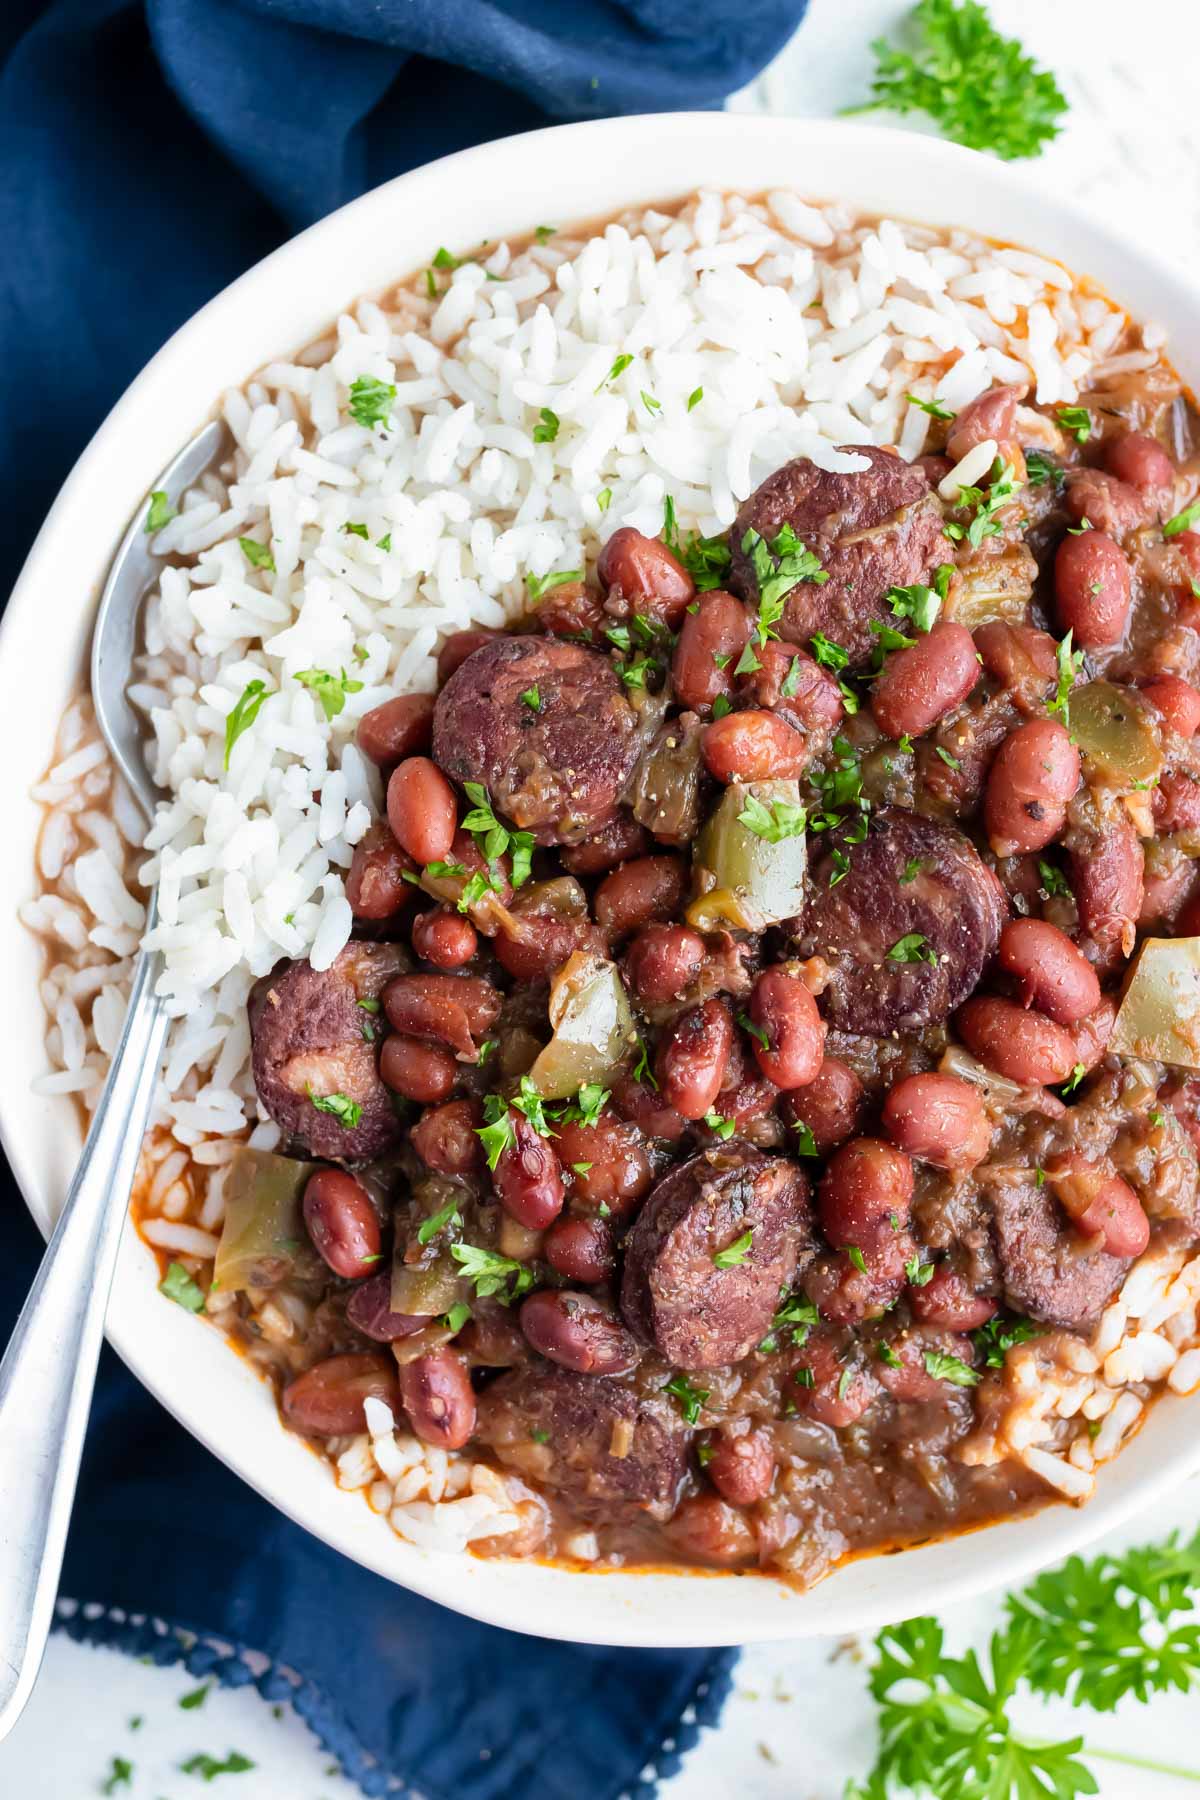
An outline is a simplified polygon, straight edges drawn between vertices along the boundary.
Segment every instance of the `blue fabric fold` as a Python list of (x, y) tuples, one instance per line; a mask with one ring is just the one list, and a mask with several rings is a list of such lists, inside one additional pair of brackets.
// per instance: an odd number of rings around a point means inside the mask
[[(8, 501), (0, 513), (0, 597), (6, 595), (52, 497), (106, 410), (170, 333), (212, 295), (291, 234), (380, 181), (455, 149), (567, 118), (715, 106), (762, 68), (802, 18), (800, 0), (549, 0), (66, 0), (6, 0), (0, 11), (0, 474)], [(478, 1625), (397, 1589), (345, 1560), (272, 1510), (181, 1430), (106, 1351), (62, 1589), (101, 1610), (67, 1620), (67, 1629), (291, 1700), (368, 1795), (393, 1791), (396, 1780), (433, 1800), (490, 1800), (533, 1790), (550, 1800), (647, 1795), (717, 1712), (728, 1686), (731, 1652), (629, 1652), (556, 1644)], [(8, 1335), (40, 1248), (10, 1177), (0, 1187), (0, 1336)], [(245, 1648), (273, 1659), (265, 1673), (245, 1660)]]

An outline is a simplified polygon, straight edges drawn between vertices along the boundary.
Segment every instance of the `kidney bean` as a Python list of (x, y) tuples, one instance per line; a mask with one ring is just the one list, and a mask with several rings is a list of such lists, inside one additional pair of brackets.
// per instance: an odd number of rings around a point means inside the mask
[(1169, 930), (1174, 918), (1185, 899), (1189, 894), (1197, 872), (1192, 861), (1184, 859), (1175, 864), (1157, 867), (1152, 871), (1148, 867), (1145, 877), (1143, 899), (1137, 921), (1138, 931), (1145, 932), (1160, 926)]
[(395, 1033), (387, 1036), (380, 1051), (379, 1076), (392, 1091), (416, 1103), (427, 1105), (446, 1100), (452, 1091), (457, 1071), (456, 1058), (446, 1049)]
[(763, 1075), (778, 1088), (795, 1090), (814, 1080), (822, 1064), (826, 1028), (809, 989), (801, 979), (780, 965), (765, 970), (755, 981), (747, 1008), (752, 1023), (767, 1035), (766, 1048), (756, 1035), (753, 1040), (753, 1055)]
[(680, 856), (658, 855), (640, 858), (626, 863), (605, 877), (596, 891), (593, 904), (596, 921), (611, 940), (621, 937), (654, 919), (668, 920), (681, 908), (688, 884), (688, 867)]
[(642, 929), (629, 947), (625, 960), (629, 980), (640, 1001), (646, 1005), (660, 1005), (681, 998), (698, 975), (704, 960), (705, 946), (702, 938), (687, 926), (653, 923)]
[(1075, 645), (1087, 649), (1104, 647), (1119, 642), (1125, 629), (1131, 602), (1130, 563), (1116, 542), (1100, 530), (1088, 530), (1079, 535), (1066, 535), (1059, 544), (1055, 559), (1054, 576), (1056, 615), (1063, 631), (1073, 631)]
[(1105, 1250), (1117, 1257), (1136, 1257), (1147, 1247), (1150, 1233), (1149, 1221), (1138, 1197), (1130, 1186), (1105, 1165), (1089, 1161), (1077, 1152), (1046, 1165), (1046, 1178), (1059, 1202), (1083, 1236), (1102, 1236)]
[(784, 1094), (781, 1103), (782, 1115), (789, 1126), (807, 1125), (818, 1153), (823, 1155), (854, 1135), (860, 1123), (864, 1105), (865, 1091), (861, 1080), (847, 1064), (836, 1058), (825, 1056), (815, 1078), (803, 1088)]
[(468, 657), (501, 634), (484, 627), (450, 633), (437, 655), (437, 672), (439, 690)]
[(1159, 832), (1165, 834), (1181, 831), (1194, 831), (1200, 828), (1200, 783), (1182, 771), (1162, 775), (1152, 797), (1152, 807), (1155, 823)]
[(1172, 462), (1156, 439), (1147, 434), (1132, 432), (1114, 439), (1105, 446), (1105, 467), (1114, 477), (1144, 493), (1170, 486), (1175, 478)]
[(350, 868), (345, 879), (345, 892), (355, 918), (376, 921), (394, 917), (408, 904), (414, 888), (404, 878), (405, 870), (411, 870), (412, 862), (400, 847), (386, 824), (373, 824), (354, 848)]
[(744, 1516), (715, 1494), (702, 1494), (685, 1499), (678, 1505), (667, 1524), (666, 1530), (679, 1550), (701, 1562), (722, 1566), (731, 1566), (751, 1561), (758, 1555), (757, 1538)]
[(535, 1231), (545, 1230), (561, 1212), (564, 1198), (564, 1187), (559, 1159), (549, 1141), (541, 1137), (523, 1115), (511, 1110), (509, 1116), (515, 1130), (515, 1141), (502, 1151), (493, 1174), (493, 1183), (498, 1199), (505, 1210), (517, 1223)]
[(604, 873), (626, 861), (643, 855), (651, 849), (653, 841), (648, 831), (627, 813), (621, 813), (591, 838), (576, 846), (562, 848), (558, 854), (564, 867), (572, 876), (581, 877)]
[(776, 1459), (774, 1448), (766, 1432), (752, 1429), (738, 1435), (730, 1431), (719, 1431), (710, 1441), (711, 1454), (705, 1468), (705, 1472), (724, 1500), (735, 1506), (750, 1505), (768, 1495), (774, 1482)]
[(1077, 467), (1068, 470), (1064, 505), (1073, 525), (1083, 526), (1085, 521), (1095, 530), (1117, 539), (1136, 529), (1146, 519), (1145, 497), (1134, 487), (1106, 472), (1092, 467)]
[(612, 1091), (613, 1106), (623, 1119), (635, 1125), (645, 1137), (675, 1142), (685, 1134), (688, 1121), (655, 1090), (630, 1075), (621, 1075), (615, 1079)]
[(512, 908), (513, 930), (503, 927), (497, 932), (493, 945), (497, 962), (518, 981), (528, 983), (547, 981), (575, 950), (590, 949), (603, 956), (606, 947), (604, 938), (588, 917), (581, 893), (579, 910), (561, 910), (556, 902), (562, 896), (531, 894), (529, 903)]
[(661, 619), (675, 630), (695, 595), (695, 585), (687, 571), (662, 541), (647, 537), (631, 527), (621, 527), (608, 539), (598, 561), (597, 574), (604, 588), (617, 590), (632, 606), (633, 611)]
[(462, 966), (473, 958), (478, 948), (478, 935), (466, 916), (444, 908), (434, 908), (420, 914), (414, 921), (410, 933), (413, 948), (418, 957), (440, 969), (451, 970)]
[(958, 1032), (969, 1050), (993, 1071), (1025, 1085), (1043, 1085), (1064, 1081), (1071, 1075), (1076, 1059), (1074, 1041), (1069, 1031), (1038, 1013), (1027, 1011), (1018, 1003), (997, 997), (983, 996), (971, 999), (960, 1008), (956, 1021)]
[(1063, 725), (1050, 719), (1032, 719), (1009, 734), (999, 749), (992, 764), (985, 792), (985, 820), (991, 847), (998, 858), (1042, 849), (1059, 834), (1065, 821), (1065, 806), (1079, 785), (1080, 756)]
[(729, 593), (715, 590), (700, 595), (695, 612), (685, 614), (672, 658), (671, 675), (676, 697), (685, 708), (700, 712), (710, 709), (717, 697), (731, 698), (733, 691), (733, 671), (750, 636), (750, 624), (743, 604)]
[(476, 1403), (467, 1363), (457, 1351), (444, 1347), (427, 1353), (404, 1365), (399, 1372), (401, 1402), (414, 1434), (422, 1441), (444, 1450), (460, 1450), (472, 1435), (476, 1418)]
[(920, 635), (910, 648), (890, 652), (872, 690), (871, 709), (879, 728), (888, 738), (897, 739), (904, 735), (921, 736), (965, 699), (979, 679), (980, 670), (971, 633), (962, 625), (950, 620), (938, 620), (928, 633)]
[(1118, 945), (1127, 956), (1132, 950), (1144, 893), (1144, 851), (1132, 822), (1122, 813), (1115, 813), (1105, 821), (1099, 841), (1090, 843), (1085, 851), (1070, 853), (1070, 873), (1081, 929), (1104, 949)]
[(688, 1120), (700, 1119), (712, 1109), (721, 1087), (733, 1040), (733, 1023), (727, 1007), (718, 999), (711, 999), (683, 1013), (663, 1035), (657, 1049), (656, 1072), (662, 1101)]
[(984, 1159), (991, 1143), (991, 1126), (978, 1091), (970, 1083), (948, 1074), (931, 1073), (910, 1075), (893, 1085), (884, 1103), (881, 1122), (891, 1138), (906, 1154), (944, 1169), (965, 1172)]
[(1021, 1004), (1034, 1008), (1061, 1026), (1073, 1025), (1091, 1013), (1100, 1001), (1100, 986), (1094, 968), (1067, 935), (1052, 924), (1037, 919), (1026, 918), (1009, 921), (1002, 930), (998, 952), (1000, 965), (1015, 979)]
[(959, 461), (972, 449), (990, 439), (1000, 446), (1013, 439), (1016, 409), (1026, 390), (1011, 383), (993, 386), (967, 403), (948, 427), (946, 451), (953, 464)]
[(926, 453), (916, 459), (916, 464), (925, 472), (930, 488), (936, 488), (951, 471), (954, 466), (952, 459), (946, 455), (934, 453)]
[(410, 757), (391, 773), (387, 791), (387, 815), (392, 831), (402, 848), (420, 864), (448, 859), (453, 844), (457, 820), (456, 800), (450, 784), (435, 763), (427, 757)]
[(469, 1175), (482, 1168), (485, 1155), (476, 1130), (482, 1123), (482, 1114), (475, 1101), (460, 1099), (424, 1112), (409, 1134), (412, 1147), (427, 1167), (446, 1175)]
[(1071, 1034), (1074, 1042), (1075, 1061), (1072, 1069), (1082, 1063), (1085, 1073), (1090, 1072), (1104, 1058), (1117, 1016), (1117, 1004), (1111, 997), (1103, 996), (1093, 1011), (1074, 1027)]
[(1200, 726), (1200, 691), (1189, 682), (1175, 675), (1162, 674), (1142, 684), (1142, 693), (1161, 715), (1172, 730), (1184, 737), (1192, 737)]
[(422, 973), (395, 977), (384, 989), (382, 997), (385, 1014), (393, 1028), (404, 1035), (448, 1045), (465, 1060), (475, 1061), (478, 1043), (498, 1020), (501, 1008), (500, 994), (482, 977)]
[(882, 1140), (858, 1137), (839, 1147), (830, 1158), (819, 1186), (817, 1204), (824, 1235), (834, 1247), (859, 1247), (866, 1255), (880, 1236), (880, 1225), (885, 1223), (889, 1232), (894, 1231), (893, 1218), (902, 1225), (908, 1218), (913, 1189), (913, 1169), (909, 1155)]
[(391, 1269), (385, 1269), (356, 1284), (346, 1305), (346, 1320), (364, 1335), (378, 1342), (393, 1342), (425, 1329), (431, 1322), (429, 1315), (415, 1315), (393, 1312), (391, 1308)]
[(754, 650), (759, 666), (738, 678), (738, 693), (750, 706), (775, 712), (809, 738), (810, 756), (819, 754), (828, 744), (844, 713), (843, 697), (834, 677), (794, 644), (771, 640)]
[(312, 1175), (305, 1186), (303, 1201), (303, 1216), (312, 1242), (330, 1269), (346, 1280), (358, 1280), (367, 1275), (380, 1258), (381, 1230), (378, 1216), (366, 1189), (350, 1174), (337, 1168), (321, 1168)]
[(610, 1279), (615, 1267), (615, 1251), (611, 1227), (604, 1218), (559, 1218), (546, 1234), (542, 1251), (551, 1268), (567, 1279), (586, 1286), (595, 1285)]
[(1048, 687), (1055, 681), (1057, 672), (1056, 641), (1050, 634), (1030, 626), (991, 620), (978, 627), (973, 634), (975, 646), (982, 660), (985, 671), (1005, 688), (1023, 711), (1032, 712), (1042, 707)]
[(370, 710), (359, 720), (356, 731), (356, 743), (363, 754), (386, 771), (413, 753), (427, 750), (431, 741), (435, 696), (431, 694), (407, 694), (395, 697)]
[(349, 1352), (326, 1358), (292, 1380), (282, 1391), (281, 1406), (286, 1422), (299, 1432), (312, 1436), (344, 1436), (365, 1430), (364, 1400), (375, 1397), (396, 1412), (400, 1406), (396, 1364), (390, 1355), (376, 1352)]
[(606, 1206), (617, 1219), (630, 1213), (649, 1190), (653, 1179), (652, 1167), (640, 1131), (633, 1125), (614, 1117), (606, 1110), (591, 1127), (579, 1121), (569, 1121), (559, 1126), (556, 1147), (561, 1165), (574, 1173), (573, 1196), (593, 1207)]
[(942, 1381), (928, 1371), (925, 1361), (926, 1352), (936, 1351), (955, 1356), (969, 1367), (974, 1359), (974, 1348), (968, 1337), (957, 1335), (948, 1337), (940, 1332), (918, 1331), (898, 1334), (886, 1342), (901, 1366), (890, 1366), (882, 1358), (876, 1372), (880, 1382), (900, 1403), (920, 1403), (938, 1400), (945, 1392)]
[(709, 771), (718, 781), (745, 783), (798, 776), (807, 765), (811, 754), (808, 740), (778, 715), (762, 710), (747, 710), (728, 714), (705, 727), (701, 741), (701, 753)]
[(549, 590), (537, 604), (536, 615), (539, 623), (545, 631), (557, 636), (598, 642), (607, 620), (600, 597), (581, 582), (565, 582)]
[(606, 1376), (628, 1373), (640, 1360), (640, 1348), (611, 1307), (591, 1295), (572, 1291), (543, 1289), (523, 1302), (519, 1314), (521, 1329), (532, 1347), (554, 1362), (579, 1373)]
[(821, 1422), (837, 1428), (851, 1424), (864, 1413), (879, 1391), (875, 1372), (864, 1365), (842, 1360), (840, 1338), (828, 1330), (817, 1329), (800, 1352), (797, 1366), (800, 1371), (808, 1370), (812, 1385), (797, 1382), (787, 1390), (798, 1409)]
[(977, 1329), (996, 1313), (998, 1302), (987, 1296), (974, 1293), (963, 1276), (946, 1263), (941, 1263), (924, 1285), (909, 1285), (908, 1302), (915, 1317), (921, 1322), (963, 1333)]

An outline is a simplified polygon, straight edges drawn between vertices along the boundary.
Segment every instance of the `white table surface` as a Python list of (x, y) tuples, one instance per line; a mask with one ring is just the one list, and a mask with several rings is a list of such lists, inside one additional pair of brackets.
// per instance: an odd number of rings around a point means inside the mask
[[(359, 1791), (340, 1778), (298, 1718), (262, 1702), (253, 1690), (211, 1692), (200, 1709), (181, 1710), (177, 1701), (198, 1685), (183, 1672), (151, 1668), (112, 1652), (82, 1647), (59, 1635), (52, 1641), (41, 1681), (23, 1719), (0, 1749), (0, 1795), (5, 1800), (93, 1800), (117, 1755), (134, 1763), (133, 1786), (118, 1789), (121, 1800), (179, 1800), (203, 1792), (238, 1800), (350, 1800)], [(1066, 129), (1037, 165), (1038, 175), (1160, 249), (1166, 247), (1200, 273), (1200, 8), (1189, 0), (989, 0), (992, 17), (1055, 71), (1072, 105)], [(707, 1733), (662, 1793), (667, 1800), (839, 1800), (846, 1777), (865, 1771), (871, 1754), (873, 1708), (865, 1697), (862, 1646), (824, 1641), (749, 1649), (739, 1664), (734, 1692), (718, 1729)], [(873, 63), (867, 45), (907, 12), (906, 0), (812, 0), (808, 22), (762, 78), (731, 103), (735, 109), (821, 116), (864, 97)], [(1033, 1702), (1020, 1709), (1040, 1736), (1085, 1734), (1093, 1744), (1198, 1765), (1197, 1701), (1181, 1696), (1099, 1718)], [(1104, 1800), (1162, 1800), (1188, 1789), (1180, 1782), (1097, 1764)], [(948, 1597), (930, 1596), (956, 1643), (981, 1640), (999, 1612), (989, 1601), (955, 1608)], [(254, 1771), (200, 1786), (178, 1766), (198, 1750), (222, 1757), (234, 1748), (254, 1760)], [(1136, 1542), (1177, 1527), (1191, 1532), (1199, 1510), (1194, 1486), (1123, 1539)]]

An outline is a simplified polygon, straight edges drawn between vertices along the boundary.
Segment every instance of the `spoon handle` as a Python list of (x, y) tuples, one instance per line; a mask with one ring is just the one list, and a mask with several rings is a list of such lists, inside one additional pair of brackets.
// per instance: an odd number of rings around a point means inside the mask
[[(33, 1688), (50, 1628), (117, 1252), (169, 1022), (164, 1006), (153, 991), (160, 964), (159, 954), (142, 952), (135, 965), (130, 1000), (122, 1034), (65, 1204), (0, 1366), (0, 1739), (12, 1728)], [(152, 901), (146, 928), (156, 921)]]

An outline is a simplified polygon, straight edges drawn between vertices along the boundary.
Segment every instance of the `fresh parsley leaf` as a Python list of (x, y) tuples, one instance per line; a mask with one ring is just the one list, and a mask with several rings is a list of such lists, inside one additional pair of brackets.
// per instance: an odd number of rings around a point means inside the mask
[(781, 684), (780, 691), (782, 697), (789, 698), (793, 697), (797, 694), (802, 665), (799, 655), (794, 655), (790, 663), (788, 671)]
[(144, 530), (148, 534), (157, 533), (178, 515), (178, 509), (171, 504), (165, 490), (154, 490), (151, 494)]
[(506, 1305), (533, 1287), (535, 1278), (531, 1270), (515, 1260), (477, 1246), (456, 1242), (450, 1246), (451, 1256), (458, 1265), (463, 1276), (474, 1284), (476, 1298), (497, 1297)]
[(620, 354), (614, 360), (608, 372), (594, 390), (597, 394), (610, 383), (621, 375), (632, 363), (634, 359), (631, 354)]
[(1079, 406), (1059, 406), (1056, 416), (1059, 426), (1074, 437), (1080, 445), (1086, 444), (1091, 435), (1091, 418), (1087, 410)]
[(1033, 449), (1025, 451), (1026, 473), (1027, 484), (1032, 488), (1053, 483), (1056, 489), (1061, 489), (1065, 481), (1063, 468), (1044, 452)]
[(1003, 528), (998, 513), (1012, 500), (1023, 483), (1017, 479), (1011, 466), (997, 457), (992, 467), (989, 487), (986, 491), (976, 486), (961, 487), (955, 504), (958, 509), (971, 512), (970, 521), (965, 525), (957, 521), (948, 521), (944, 527), (945, 535), (956, 541), (966, 540), (974, 548), (978, 548), (987, 537), (999, 535)]
[(543, 244), (556, 233), (557, 228), (546, 225), (540, 225), (535, 228), (535, 238), (539, 244)]
[(539, 410), (539, 421), (534, 427), (532, 435), (535, 443), (553, 443), (557, 438), (560, 427), (560, 419), (551, 409), (544, 407)]
[(1200, 521), (1200, 496), (1166, 522), (1163, 527), (1163, 536), (1168, 539), (1191, 529)]
[(240, 536), (237, 541), (251, 567), (273, 573), (277, 571), (272, 551), (269, 545), (262, 544), (250, 537)]
[(355, 522), (351, 521), (343, 524), (342, 529), (343, 534), (352, 535), (365, 541), (369, 540), (369, 531), (365, 522)]
[(750, 674), (758, 671), (763, 666), (754, 649), (752, 642), (747, 642), (734, 669), (735, 676)]
[(338, 674), (315, 668), (297, 672), (294, 679), (314, 693), (321, 706), (327, 721), (331, 721), (344, 710), (347, 695), (362, 690), (363, 684), (360, 680), (350, 678), (344, 668)]
[(530, 876), (532, 864), (533, 837), (531, 832), (508, 829), (495, 815), (485, 787), (480, 783), (464, 782), (464, 788), (473, 805), (471, 810), (461, 821), (462, 828), (471, 834), (480, 852), (487, 860), (491, 874), (493, 888), (499, 885), (498, 859), (507, 852), (511, 857), (511, 877), (514, 888), (520, 888)]
[(961, 761), (941, 745), (935, 745), (936, 754), (947, 766), (956, 771), (961, 769)]
[(552, 572), (542, 577), (526, 574), (526, 584), (531, 600), (536, 603), (548, 592), (567, 583), (583, 580), (583, 569)]
[(737, 821), (756, 836), (768, 842), (777, 843), (791, 837), (804, 835), (807, 821), (806, 809), (801, 805), (779, 799), (765, 804), (749, 793)]
[(247, 1772), (255, 1768), (255, 1763), (240, 1752), (231, 1751), (223, 1761), (199, 1752), (180, 1765), (181, 1772), (199, 1775), (208, 1783), (223, 1774)]
[(940, 610), (943, 596), (926, 585), (918, 583), (907, 587), (891, 587), (886, 597), (895, 616), (911, 619), (916, 628), (922, 632), (928, 632), (936, 620)]
[(417, 1233), (417, 1242), (424, 1247), (448, 1225), (462, 1222), (456, 1201), (452, 1201), (422, 1221)]
[(225, 770), (229, 769), (231, 751), (238, 738), (252, 726), (268, 695), (268, 691), (263, 680), (256, 679), (249, 682), (227, 716), (225, 722), (225, 744), (223, 766)]
[(819, 1315), (815, 1304), (800, 1294), (789, 1295), (782, 1289), (780, 1306), (772, 1317), (770, 1333), (756, 1346), (759, 1352), (769, 1354), (778, 1349), (781, 1336), (785, 1336), (794, 1347), (804, 1346), (810, 1332), (819, 1322)]
[(926, 400), (910, 392), (905, 395), (910, 404), (934, 418), (943, 421), (951, 421), (958, 417), (956, 413), (946, 408), (936, 397)]
[(770, 1037), (764, 1028), (758, 1025), (744, 1012), (738, 1012), (737, 1017), (737, 1023), (760, 1044), (764, 1050), (770, 1051), (771, 1047)]
[(457, 1335), (473, 1315), (471, 1308), (466, 1302), (458, 1302), (451, 1306), (447, 1312), (442, 1315), (442, 1322), (448, 1330)]
[(906, 1279), (911, 1286), (920, 1287), (927, 1285), (934, 1273), (934, 1264), (923, 1262), (918, 1252), (904, 1262)]
[(205, 1294), (183, 1265), (177, 1261), (170, 1261), (158, 1291), (190, 1312), (199, 1313), (205, 1311)]
[[(728, 1140), (734, 1133), (736, 1129), (736, 1121), (731, 1118), (725, 1118), (712, 1109), (704, 1115), (704, 1123), (720, 1140)], [(721, 1268), (729, 1265), (718, 1263)]]
[(912, 857), (906, 863), (904, 870), (899, 878), (900, 885), (908, 885), (915, 881), (923, 867), (923, 859), (919, 857)]
[(793, 1128), (799, 1136), (796, 1147), (798, 1155), (816, 1158), (819, 1152), (815, 1137), (809, 1124), (802, 1120), (798, 1120), (793, 1123)]
[(1085, 1065), (1081, 1062), (1077, 1062), (1074, 1066), (1071, 1074), (1067, 1081), (1063, 1083), (1059, 1092), (1064, 1096), (1073, 1092), (1078, 1088), (1087, 1071)]
[(679, 1373), (665, 1384), (664, 1391), (670, 1394), (676, 1401), (678, 1409), (685, 1422), (690, 1425), (696, 1425), (701, 1408), (708, 1399), (711, 1391), (694, 1386), (683, 1373)]
[(725, 716), (732, 711), (732, 704), (725, 695), (717, 695), (713, 701), (712, 714), (714, 720)]
[(878, 1359), (888, 1367), (894, 1369), (899, 1369), (903, 1367), (903, 1361), (888, 1342), (880, 1340), (877, 1349)]
[[(818, 585), (828, 581), (828, 575), (813, 552), (804, 545), (790, 525), (785, 524), (770, 545), (757, 531), (749, 530), (743, 536), (741, 549), (752, 561), (759, 595), (761, 620), (765, 607), (773, 624), (782, 616), (784, 598), (801, 582), (811, 582)], [(766, 635), (760, 632), (760, 643), (766, 643)]]
[(1048, 712), (1059, 715), (1065, 728), (1070, 730), (1070, 693), (1084, 663), (1084, 651), (1072, 651), (1073, 631), (1068, 631), (1066, 635), (1058, 644), (1056, 653), (1057, 671), (1057, 681), (1055, 697), (1048, 703)]
[(131, 1786), (134, 1766), (128, 1759), (114, 1755), (110, 1761), (110, 1772), (100, 1788), (101, 1794), (105, 1796), (115, 1796), (119, 1788)]
[(661, 403), (651, 394), (644, 390), (640, 390), (640, 398), (648, 413), (653, 416), (661, 412)]
[(742, 1265), (753, 1246), (753, 1228), (749, 1228), (725, 1248), (714, 1253), (712, 1259), (715, 1267), (722, 1270)]
[(194, 1710), (203, 1706), (211, 1689), (212, 1683), (206, 1682), (199, 1687), (182, 1696), (177, 1703), (181, 1710)]
[(507, 1103), (524, 1115), (534, 1130), (544, 1138), (555, 1135), (545, 1111), (545, 1100), (535, 1084), (527, 1074), (520, 1078), (518, 1093)]
[(497, 1095), (488, 1094), (484, 1101), (485, 1126), (476, 1130), (485, 1151), (489, 1170), (494, 1172), (502, 1153), (516, 1144), (516, 1129), (507, 1102)]
[(578, 1122), (587, 1127), (593, 1127), (598, 1123), (603, 1110), (611, 1096), (610, 1091), (599, 1084), (584, 1084), (579, 1088), (575, 1099), (563, 1110), (562, 1122)]
[(351, 383), (349, 391), (349, 409), (354, 420), (363, 427), (370, 429), (380, 426), (386, 429), (390, 422), (390, 413), (397, 394), (396, 386), (372, 376), (359, 376)]
[(689, 413), (695, 409), (702, 401), (704, 396), (704, 391), (703, 387), (696, 387), (689, 396), (687, 402), (687, 412)]
[(1023, 1316), (999, 1311), (983, 1325), (972, 1332), (972, 1339), (985, 1367), (1002, 1367), (1008, 1349), (1042, 1335), (1044, 1327)]
[(1063, 873), (1045, 860), (1039, 858), (1037, 864), (1040, 882), (1048, 896), (1060, 896), (1070, 899), (1074, 897), (1073, 890)]
[(315, 1110), (335, 1117), (345, 1130), (355, 1129), (361, 1119), (362, 1105), (339, 1092), (326, 1096), (317, 1095), (309, 1085), (306, 1090), (309, 1099)]
[(598, 510), (602, 513), (607, 512), (613, 497), (611, 487), (605, 487), (597, 493), (596, 500)]
[(638, 1053), (633, 1066), (633, 1077), (636, 1082), (647, 1084), (653, 1091), (658, 1091), (658, 1084), (650, 1067), (647, 1046), (639, 1034), (636, 1039)]
[(519, 697), (521, 702), (535, 712), (540, 712), (542, 703), (539, 690), (536, 684), (521, 693)]
[(1006, 160), (1035, 156), (1059, 131), (1068, 105), (1052, 73), (1038, 68), (1017, 40), (1000, 35), (977, 0), (921, 0), (907, 19), (914, 50), (897, 49), (881, 37), (870, 45), (877, 59), (870, 100), (847, 111), (883, 109), (902, 114), (924, 112), (950, 139), (977, 150), (989, 150)]
[(981, 1378), (977, 1371), (954, 1355), (934, 1350), (925, 1350), (923, 1358), (926, 1371), (931, 1377), (957, 1386), (966, 1387), (976, 1386)]
[(444, 247), (439, 247), (432, 260), (432, 265), (435, 269), (452, 271), (461, 266), (462, 259), (457, 258)]
[(829, 639), (822, 632), (817, 632), (811, 640), (812, 652), (815, 660), (821, 665), (836, 671), (846, 667), (849, 661), (849, 654), (843, 647)]
[(865, 1256), (861, 1248), (856, 1245), (848, 1245), (845, 1250), (847, 1258), (853, 1267), (860, 1272), (866, 1273), (867, 1267)]
[(927, 938), (922, 934), (916, 932), (903, 935), (893, 944), (887, 953), (887, 960), (899, 963), (925, 963), (936, 966), (938, 959), (936, 953), (928, 943)]

